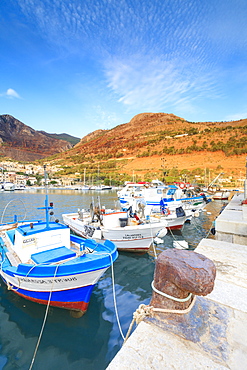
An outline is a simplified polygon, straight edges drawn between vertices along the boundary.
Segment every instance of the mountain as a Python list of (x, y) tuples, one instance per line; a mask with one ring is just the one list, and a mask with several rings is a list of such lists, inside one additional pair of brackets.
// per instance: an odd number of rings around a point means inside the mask
[(247, 151), (247, 119), (225, 122), (191, 122), (174, 114), (160, 113), (143, 113), (135, 116), (127, 123), (121, 124), (109, 130), (97, 130), (82, 138), (80, 142), (70, 150), (56, 156), (54, 161), (67, 166), (66, 174), (77, 172), (83, 173), (84, 168), (93, 177), (97, 171), (97, 167), (100, 167), (100, 173), (104, 171), (112, 176), (117, 175), (120, 179), (122, 174), (135, 175), (143, 179), (149, 172), (153, 176), (159, 176), (164, 172), (176, 172), (187, 171), (195, 173), (198, 168), (211, 170), (222, 169), (229, 175), (233, 172), (238, 178), (245, 169), (245, 159)]
[(68, 142), (73, 146), (75, 146), (79, 141), (80, 143), (80, 138), (72, 136), (68, 134), (64, 133), (60, 134), (52, 133), (47, 133), (44, 131), (37, 131), (49, 137), (56, 139), (63, 140)]
[(73, 146), (67, 141), (51, 137), (46, 133), (37, 131), (26, 125), (12, 116), (10, 115), (0, 115), (0, 155), (9, 157), (12, 159), (20, 161), (33, 161), (47, 157), (67, 150)]
[(0, 116), (0, 154), (22, 161), (31, 161), (47, 157), (52, 164), (60, 164), (64, 169), (60, 174), (73, 177), (77, 171), (82, 176), (86, 170), (87, 180), (94, 181), (100, 173), (101, 179), (108, 178), (124, 181), (130, 179), (140, 180), (157, 177), (161, 179), (165, 173), (171, 176), (189, 176), (194, 179), (198, 175), (203, 176), (204, 172), (211, 180), (218, 172), (224, 172), (228, 177), (241, 178), (245, 172), (247, 147), (247, 119), (224, 122), (191, 122), (174, 114), (162, 113), (142, 113), (133, 117), (130, 122), (121, 124), (109, 130), (97, 130), (88, 134), (72, 147), (69, 143), (56, 138), (51, 134), (34, 130), (8, 115)]
[(163, 155), (188, 154), (205, 151), (213, 152), (220, 151), (224, 152), (226, 156), (246, 154), (247, 148), (247, 119), (237, 121), (225, 122), (190, 122), (173, 114), (159, 113), (145, 113), (134, 116), (129, 123), (121, 124), (110, 130), (98, 130), (82, 138), (80, 142), (73, 149), (64, 154), (60, 157), (69, 157), (82, 154), (84, 159), (88, 157), (96, 159), (107, 159), (133, 156), (140, 157), (148, 157), (156, 155)]

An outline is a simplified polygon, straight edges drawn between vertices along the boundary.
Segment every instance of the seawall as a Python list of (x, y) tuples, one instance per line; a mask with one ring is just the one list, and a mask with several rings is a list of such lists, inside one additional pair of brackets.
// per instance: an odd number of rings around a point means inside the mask
[(197, 296), (193, 308), (186, 314), (172, 314), (156, 313), (151, 317), (144, 318), (109, 365), (107, 370), (156, 369), (222, 369), (243, 370), (247, 368), (247, 244), (246, 240), (247, 234), (247, 218), (245, 220), (242, 202), (244, 195), (240, 194), (234, 196), (228, 205), (216, 220), (216, 240), (210, 239), (202, 239), (195, 251), (213, 261), (216, 267), (216, 275), (213, 291), (205, 297)]

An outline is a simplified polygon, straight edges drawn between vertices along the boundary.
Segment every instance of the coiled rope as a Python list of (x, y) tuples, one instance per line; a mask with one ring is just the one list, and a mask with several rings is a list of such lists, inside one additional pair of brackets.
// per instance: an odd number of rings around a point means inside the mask
[[(155, 312), (156, 313), (163, 313), (182, 314), (186, 314), (190, 312), (194, 305), (196, 300), (196, 295), (194, 295), (192, 300), (190, 304), (187, 308), (182, 310), (168, 309), (156, 308), (152, 306), (141, 304), (133, 314), (133, 318), (128, 330), (126, 337), (125, 336), (123, 345), (126, 342), (129, 337), (133, 327), (134, 323), (136, 322), (137, 326), (145, 317), (153, 317)], [(152, 289), (157, 293), (160, 294), (165, 297), (179, 302), (185, 302), (189, 300), (192, 296), (191, 292), (187, 297), (183, 299), (179, 299), (175, 297), (170, 296), (160, 291), (155, 288), (153, 283), (152, 281), (151, 287), (152, 285)]]

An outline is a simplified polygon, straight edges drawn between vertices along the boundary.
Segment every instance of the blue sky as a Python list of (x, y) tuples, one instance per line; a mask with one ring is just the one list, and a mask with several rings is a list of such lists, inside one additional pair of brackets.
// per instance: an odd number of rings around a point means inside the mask
[(80, 138), (97, 129), (109, 129), (129, 121), (134, 115), (145, 112), (156, 112), (173, 113), (190, 121), (221, 121), (247, 118), (247, 0), (0, 0), (0, 114), (9, 114), (35, 129), (53, 133), (65, 132)]

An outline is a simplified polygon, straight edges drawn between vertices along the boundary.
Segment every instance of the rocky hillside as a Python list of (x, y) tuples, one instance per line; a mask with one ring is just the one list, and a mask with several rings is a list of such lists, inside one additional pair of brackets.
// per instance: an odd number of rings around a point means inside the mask
[(0, 115), (0, 155), (12, 158), (12, 159), (22, 161), (33, 161), (47, 157), (57, 153), (60, 153), (72, 148), (72, 145), (67, 141), (50, 137), (45, 133), (37, 131), (26, 125), (10, 115)]
[(84, 137), (75, 147), (68, 151), (55, 156), (54, 162), (67, 167), (66, 174), (72, 174), (76, 172), (83, 173), (84, 168), (93, 177), (97, 172), (97, 168), (112, 178), (118, 175), (120, 179), (122, 174), (134, 175), (143, 179), (148, 173), (152, 176), (160, 176), (164, 172), (188, 171), (192, 172), (198, 168), (203, 169), (224, 171), (229, 175), (240, 176), (241, 172), (245, 171), (245, 159), (247, 151), (247, 119), (227, 122), (190, 122), (173, 114), (159, 113), (145, 113), (136, 115), (130, 122), (116, 126), (110, 130), (98, 130)]
[(209, 151), (210, 152), (222, 151), (226, 156), (246, 154), (247, 150), (247, 119), (237, 121), (225, 122), (190, 122), (183, 119), (172, 114), (158, 113), (144, 113), (136, 116), (128, 123), (120, 125), (110, 130), (98, 130), (81, 139), (80, 143), (75, 146), (72, 150), (61, 156), (75, 161), (79, 156), (82, 161), (89, 159), (101, 160), (113, 158), (128, 157), (132, 156), (141, 157), (148, 157), (156, 155), (165, 155), (186, 154)]
[(80, 138), (72, 136), (68, 134), (64, 133), (60, 134), (52, 133), (48, 133), (44, 131), (37, 131), (45, 135), (54, 139), (56, 139), (63, 140), (68, 142), (73, 146), (80, 142)]

